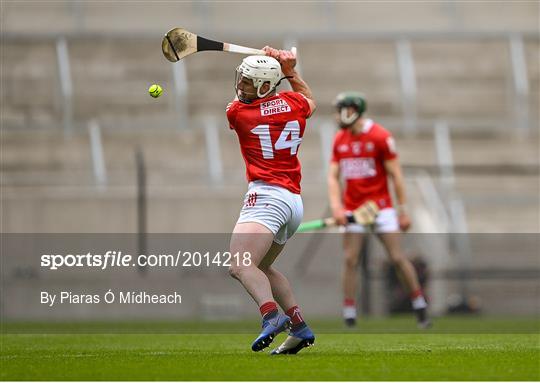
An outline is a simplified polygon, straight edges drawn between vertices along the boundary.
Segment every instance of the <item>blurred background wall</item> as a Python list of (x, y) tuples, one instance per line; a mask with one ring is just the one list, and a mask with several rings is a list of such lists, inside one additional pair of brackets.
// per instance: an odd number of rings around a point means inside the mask
[[(235, 134), (227, 129), (224, 107), (234, 96), (234, 71), (242, 56), (212, 52), (199, 53), (173, 65), (161, 57), (160, 39), (169, 28), (180, 26), (206, 37), (250, 46), (299, 47), (299, 70), (312, 89), (319, 106), (307, 129), (301, 149), (305, 219), (319, 218), (327, 210), (325, 175), (334, 130), (332, 100), (340, 90), (360, 90), (368, 96), (368, 115), (394, 132), (406, 177), (415, 233), (538, 233), (540, 228), (539, 127), (539, 2), (432, 1), (426, 2), (180, 2), (2, 1), (0, 16), (1, 28), (1, 232), (6, 233), (133, 233), (138, 231), (137, 179), (136, 152), (144, 161), (147, 201), (146, 230), (156, 233), (229, 233), (236, 221), (246, 187), (244, 168)], [(506, 251), (490, 252), (478, 258), (464, 239), (451, 249), (446, 239), (426, 256), (433, 271), (461, 269), (464, 259), (479, 269), (492, 259), (502, 268), (540, 269), (538, 254), (527, 252), (515, 263)], [(530, 279), (515, 286), (515, 294), (538, 298), (539, 285)], [(492, 311), (513, 312), (506, 306), (497, 306), (492, 286), (481, 285), (475, 291), (493, 304)], [(151, 99), (146, 91), (151, 83), (161, 83), (165, 93), (158, 99)], [(311, 266), (337, 283), (338, 269), (333, 272), (321, 262)], [(442, 281), (436, 293), (443, 300), (452, 292), (449, 284)], [(518, 249), (522, 243), (516, 235), (515, 242), (509, 249)], [(537, 312), (538, 304), (529, 304), (530, 311)]]

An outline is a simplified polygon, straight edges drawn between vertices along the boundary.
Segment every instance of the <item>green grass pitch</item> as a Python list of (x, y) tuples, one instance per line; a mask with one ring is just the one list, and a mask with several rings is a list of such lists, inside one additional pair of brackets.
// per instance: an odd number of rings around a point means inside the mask
[[(223, 325), (205, 323), (204, 328), (213, 329), (215, 333), (199, 334), (203, 325), (194, 323), (118, 324), (117, 328), (109, 328), (111, 332), (132, 332), (128, 333), (105, 333), (107, 324), (76, 325), (86, 334), (66, 334), (61, 331), (75, 332), (76, 328), (63, 325), (4, 324), (1, 339), (1, 369), (0, 376), (2, 380), (540, 380), (540, 337), (537, 319), (523, 321), (478, 319), (469, 320), (439, 319), (436, 328), (428, 332), (414, 330), (410, 318), (399, 319), (368, 320), (361, 323), (359, 331), (347, 332), (335, 321), (313, 321), (313, 327), (318, 331), (316, 345), (295, 356), (269, 356), (267, 352), (253, 353), (249, 347), (256, 333), (256, 324), (250, 321)], [(133, 332), (148, 332), (151, 328), (156, 330), (154, 334)], [(281, 335), (274, 344), (278, 344), (285, 336)], [(235, 333), (222, 333), (228, 330)]]

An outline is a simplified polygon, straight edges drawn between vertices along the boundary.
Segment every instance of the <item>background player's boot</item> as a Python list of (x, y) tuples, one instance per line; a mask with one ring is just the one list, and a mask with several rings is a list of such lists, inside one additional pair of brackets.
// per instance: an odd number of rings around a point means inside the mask
[(343, 307), (343, 318), (346, 326), (349, 327), (355, 327), (356, 323), (357, 311), (355, 306), (350, 304)]
[(417, 327), (421, 329), (427, 329), (431, 327), (432, 326), (432, 322), (431, 321), (428, 317), (426, 308), (422, 308), (420, 309), (414, 310), (417, 318)]
[(352, 327), (351, 328), (356, 326), (356, 318), (344, 318), (345, 325), (348, 327)]
[(262, 326), (263, 330), (262, 331), (252, 344), (252, 350), (257, 352), (262, 350), (270, 345), (273, 341), (276, 335), (286, 330), (290, 329), (292, 324), (289, 316), (279, 313), (272, 317), (267, 319), (263, 319)]
[(313, 345), (315, 341), (315, 337), (313, 333), (307, 325), (295, 331), (291, 331), (285, 341), (277, 348), (272, 351), (271, 355), (288, 354), (296, 354), (302, 349)]

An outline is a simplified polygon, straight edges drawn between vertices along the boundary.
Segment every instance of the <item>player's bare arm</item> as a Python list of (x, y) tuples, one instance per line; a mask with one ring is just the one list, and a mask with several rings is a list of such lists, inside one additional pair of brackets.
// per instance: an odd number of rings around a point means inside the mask
[(338, 225), (347, 225), (347, 220), (341, 199), (341, 194), (340, 175), (339, 164), (335, 162), (331, 162), (329, 168), (327, 178), (329, 199), (333, 217)]
[(398, 159), (392, 159), (384, 161), (384, 166), (389, 176), (395, 190), (398, 205), (397, 208), (399, 219), (399, 223), (401, 230), (406, 231), (410, 228), (411, 221), (406, 209), (406, 196), (405, 185), (402, 170)]
[(307, 83), (303, 80), (295, 68), (297, 62), (295, 52), (284, 50), (278, 50), (267, 46), (263, 48), (267, 55), (275, 58), (280, 62), (283, 75), (286, 76), (293, 90), (305, 96), (310, 108), (310, 116), (313, 114), (316, 108), (316, 104), (313, 99), (313, 95), (311, 90)]

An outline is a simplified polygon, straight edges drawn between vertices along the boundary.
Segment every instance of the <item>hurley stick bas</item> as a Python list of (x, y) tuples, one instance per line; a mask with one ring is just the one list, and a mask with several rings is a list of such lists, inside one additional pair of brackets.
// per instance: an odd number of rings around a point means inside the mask
[(221, 51), (237, 53), (249, 55), (266, 55), (263, 50), (251, 48), (233, 44), (208, 39), (197, 35), (182, 28), (174, 28), (167, 32), (162, 41), (162, 52), (167, 59), (172, 62), (177, 62), (183, 58), (194, 53), (202, 51)]

